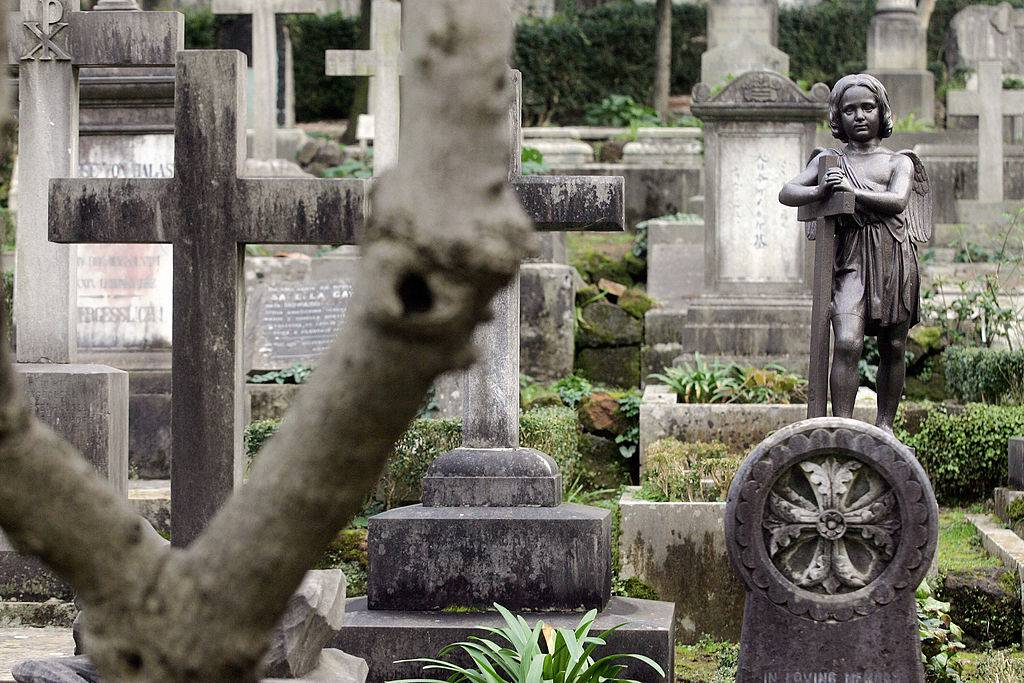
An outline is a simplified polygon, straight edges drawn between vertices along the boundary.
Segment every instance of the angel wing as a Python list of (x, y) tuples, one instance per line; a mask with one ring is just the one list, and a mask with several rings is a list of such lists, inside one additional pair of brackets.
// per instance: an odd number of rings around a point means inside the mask
[[(805, 224), (805, 230), (806, 238), (811, 241), (814, 241), (816, 237), (816, 221), (807, 221)], [(812, 152), (806, 164), (808, 166), (822, 153), (829, 151), (827, 148), (820, 147), (816, 147)]]
[(933, 197), (930, 191), (930, 183), (925, 167), (919, 156), (912, 150), (907, 149), (897, 153), (908, 156), (914, 166), (914, 174), (913, 185), (908, 205), (903, 214), (910, 237), (918, 243), (927, 243), (932, 239), (934, 225), (933, 220)]

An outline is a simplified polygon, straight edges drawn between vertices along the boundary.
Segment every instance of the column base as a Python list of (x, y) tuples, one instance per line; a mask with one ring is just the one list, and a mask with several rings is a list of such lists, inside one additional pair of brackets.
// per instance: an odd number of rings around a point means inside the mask
[[(504, 627), (503, 618), (495, 612), (463, 613), (445, 613), (421, 611), (369, 611), (365, 597), (347, 600), (345, 623), (329, 645), (366, 660), (369, 667), (368, 683), (380, 683), (391, 680), (422, 677), (421, 664), (395, 662), (399, 660), (422, 657), (435, 658), (441, 648), (451, 643), (465, 640), (470, 634), (493, 639), (478, 627)], [(608, 645), (595, 653), (595, 658), (615, 653), (645, 654), (659, 664), (671, 680), (674, 663), (674, 603), (614, 597), (598, 615), (591, 635), (596, 635), (609, 628), (625, 624), (608, 639)], [(522, 615), (532, 627), (538, 619), (556, 627), (575, 627), (583, 616), (583, 612), (546, 612), (536, 615)], [(662, 683), (665, 679), (644, 663), (632, 662), (623, 673), (623, 677), (646, 683)]]
[(462, 447), (445, 453), (433, 462), (422, 482), (423, 490), (422, 502), (424, 507), (552, 507), (562, 503), (562, 479), (558, 466), (551, 457), (537, 450), (525, 448), (507, 449), (491, 449)]

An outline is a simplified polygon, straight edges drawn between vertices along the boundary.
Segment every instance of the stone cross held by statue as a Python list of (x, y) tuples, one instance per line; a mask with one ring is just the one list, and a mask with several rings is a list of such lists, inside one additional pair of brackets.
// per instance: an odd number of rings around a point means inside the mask
[(370, 112), (374, 118), (373, 165), (375, 175), (380, 175), (383, 171), (397, 163), (400, 127), (400, 94), (402, 7), (396, 0), (373, 0), (371, 12), (370, 50), (328, 50), (325, 55), (326, 65), (325, 73), (329, 76), (361, 76), (370, 78)]
[(324, 12), (324, 3), (320, 0), (213, 0), (212, 8), (213, 14), (252, 15), (253, 123), (254, 132), (253, 159), (271, 159), (276, 157), (275, 134), (277, 126), (277, 43), (276, 16), (280, 14), (319, 14)]
[(178, 54), (176, 78), (175, 175), (172, 179), (63, 179), (50, 182), (50, 239), (62, 243), (162, 243), (173, 244), (172, 462), (173, 544), (185, 547), (197, 536), (241, 479), (243, 422), (241, 351), (244, 303), (243, 262), (245, 244), (356, 244), (363, 224), (366, 180), (260, 179), (241, 177), (246, 155), (245, 124), (245, 57), (237, 51), (185, 51)]
[(17, 252), (15, 312), (18, 362), (75, 363), (77, 356), (76, 260), (73, 248), (47, 241), (47, 192), (49, 179), (77, 174), (78, 106), (78, 69), (87, 67), (172, 66), (177, 52), (184, 48), (184, 16), (176, 12), (81, 12), (79, 0), (21, 0), (20, 11), (7, 15), (8, 64), (18, 67), (19, 97), (19, 170), (20, 205), (17, 214)]
[[(853, 192), (834, 192), (827, 199), (800, 207), (798, 211), (798, 220), (806, 222), (815, 222), (815, 259), (812, 286), (813, 294), (810, 350), (808, 377), (808, 419), (827, 416), (828, 398), (831, 319), (831, 307), (833, 291), (833, 272), (835, 257), (835, 227), (838, 216), (854, 214), (855, 198)], [(825, 155), (819, 158), (819, 183), (823, 182), (827, 171), (840, 165), (836, 155)]]

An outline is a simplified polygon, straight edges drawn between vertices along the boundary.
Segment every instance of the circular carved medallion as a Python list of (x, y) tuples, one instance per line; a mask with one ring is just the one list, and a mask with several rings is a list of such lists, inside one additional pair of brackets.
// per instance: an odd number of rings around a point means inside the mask
[(937, 507), (929, 481), (911, 451), (889, 434), (865, 423), (835, 418), (822, 418), (794, 424), (767, 439), (745, 460), (730, 489), (726, 524), (730, 558), (749, 590), (763, 593), (774, 603), (799, 616), (819, 621), (844, 621), (870, 613), (893, 600), (899, 591), (914, 591), (928, 571), (937, 540)]

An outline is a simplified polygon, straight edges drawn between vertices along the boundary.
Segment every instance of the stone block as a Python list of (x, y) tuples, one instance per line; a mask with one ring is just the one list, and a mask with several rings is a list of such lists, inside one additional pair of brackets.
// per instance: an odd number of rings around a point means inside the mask
[(868, 70), (879, 79), (886, 88), (894, 115), (900, 118), (914, 113), (917, 120), (930, 124), (935, 124), (935, 90), (934, 75), (926, 69), (898, 71), (886, 69)]
[(956, 204), (957, 217), (959, 223), (968, 225), (985, 224), (1000, 226), (1004, 229), (1013, 221), (1013, 216), (1024, 207), (1024, 202), (1016, 201), (990, 202), (973, 200), (958, 200)]
[(683, 307), (705, 291), (705, 227), (703, 222), (651, 221), (648, 225), (648, 270), (647, 293), (665, 308), (675, 309)]
[(1009, 481), (1011, 487), (1020, 490), (1024, 490), (1024, 437), (1018, 437), (1009, 439), (1008, 448), (1008, 459)]
[(662, 599), (675, 603), (676, 641), (686, 644), (696, 643), (705, 634), (720, 640), (737, 642), (740, 636), (745, 595), (742, 584), (732, 572), (722, 570), (729, 562), (725, 536), (725, 503), (707, 502), (653, 502), (636, 499), (633, 488), (624, 494), (620, 502), (620, 525), (619, 552), (621, 578), (637, 577), (653, 588)]
[[(474, 635), (489, 637), (480, 627), (504, 627), (503, 619), (495, 612), (445, 614), (434, 612), (368, 610), (366, 598), (352, 598), (348, 603), (345, 624), (332, 642), (333, 646), (366, 660), (369, 666), (368, 683), (374, 683), (422, 676), (421, 665), (397, 662), (404, 659), (423, 657), (435, 658), (442, 647)], [(614, 597), (599, 614), (593, 630), (597, 633), (619, 625), (624, 625), (610, 637), (606, 646), (595, 651), (597, 657), (615, 653), (641, 653), (653, 659), (668, 673), (674, 670), (673, 603)], [(562, 612), (546, 611), (537, 615), (523, 615), (532, 626), (537, 619), (558, 628), (571, 628), (577, 625), (582, 615), (579, 611)], [(645, 683), (663, 683), (664, 679), (646, 665), (631, 663), (623, 676)]]
[(171, 515), (170, 484), (169, 480), (131, 480), (129, 484), (129, 491), (128, 500), (129, 504), (136, 513), (148, 521), (155, 530), (166, 537), (170, 537), (171, 527)]
[(263, 659), (264, 675), (288, 678), (299, 678), (305, 676), (318, 667), (321, 652), (341, 626), (345, 615), (347, 582), (344, 574), (340, 569), (330, 570), (315, 570), (308, 572), (299, 588), (289, 600), (287, 607), (272, 635), (271, 646)]
[[(369, 559), (368, 605), (374, 610), (439, 610), (458, 607), (489, 608), (495, 601), (511, 609), (573, 610), (605, 607), (610, 591), (610, 514), (607, 510), (563, 503), (557, 507), (486, 508), (409, 506), (392, 510), (370, 518), (368, 535)], [(350, 653), (364, 656), (360, 651), (338, 645)]]
[(299, 678), (265, 679), (261, 683), (281, 683), (299, 681), (334, 683), (366, 683), (369, 671), (366, 661), (337, 649), (325, 649), (320, 652), (317, 666), (314, 670)]
[[(896, 70), (912, 70), (925, 71), (927, 67), (927, 54), (926, 50), (927, 32), (921, 25), (917, 13), (913, 11), (879, 11), (872, 18), (867, 38), (867, 66), (869, 72)], [(903, 116), (904, 110), (894, 108), (893, 111)]]
[(768, 70), (783, 74), (789, 73), (789, 55), (771, 44), (746, 40), (742, 37), (704, 52), (701, 58), (701, 82), (712, 88), (726, 83), (732, 77), (736, 77), (747, 72)]
[(611, 348), (584, 348), (577, 353), (575, 367), (577, 373), (594, 383), (620, 388), (639, 387), (641, 382), (640, 371), (640, 346), (624, 346)]
[(559, 174), (574, 175), (611, 175), (625, 177), (626, 222), (631, 226), (645, 219), (694, 210), (689, 206), (688, 199), (702, 192), (702, 169), (673, 167), (662, 165), (633, 165), (602, 163), (558, 168)]
[(682, 168), (700, 169), (703, 164), (703, 131), (699, 128), (686, 128), (671, 127), (667, 128), (638, 128), (636, 140), (626, 143), (624, 147), (622, 160), (624, 164), (647, 166), (666, 166)]
[(573, 365), (574, 343), (574, 321), (575, 289), (573, 277), (574, 269), (570, 266), (552, 263), (525, 263), (520, 270), (520, 366), (521, 372), (540, 381), (552, 381), (571, 373)]
[(171, 394), (132, 394), (129, 400), (129, 465), (140, 478), (149, 479), (164, 479), (170, 477), (171, 455)]
[(622, 308), (607, 301), (597, 301), (584, 307), (581, 314), (582, 318), (577, 341), (578, 345), (585, 348), (594, 348), (637, 345), (643, 341), (643, 323), (630, 315)]
[(594, 162), (594, 150), (592, 146), (582, 140), (579, 130), (560, 127), (525, 127), (523, 131), (523, 146), (539, 150), (544, 157), (544, 161), (549, 167), (561, 169), (566, 166), (572, 167)]
[(246, 391), (249, 397), (250, 414), (248, 422), (271, 419), (282, 419), (301, 388), (301, 385), (287, 384), (246, 384)]

